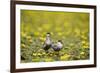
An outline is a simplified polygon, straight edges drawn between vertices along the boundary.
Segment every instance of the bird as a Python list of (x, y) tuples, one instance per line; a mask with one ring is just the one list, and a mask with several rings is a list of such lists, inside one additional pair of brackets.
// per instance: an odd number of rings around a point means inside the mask
[(61, 40), (58, 40), (57, 43), (52, 43), (52, 45), (51, 46), (54, 51), (58, 51), (58, 52), (63, 48), (63, 44)]
[(48, 51), (51, 47), (52, 42), (50, 36), (52, 34), (48, 33), (46, 34), (46, 38), (43, 45), (43, 49), (44, 49), (47, 54), (48, 52)]

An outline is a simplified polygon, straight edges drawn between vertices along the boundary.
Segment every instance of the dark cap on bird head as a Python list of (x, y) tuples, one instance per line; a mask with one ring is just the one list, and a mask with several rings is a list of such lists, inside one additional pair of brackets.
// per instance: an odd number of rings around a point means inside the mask
[(50, 37), (50, 33), (47, 33), (46, 36)]
[(49, 32), (46, 34), (51, 34)]
[(57, 41), (62, 43), (62, 40), (59, 40)]

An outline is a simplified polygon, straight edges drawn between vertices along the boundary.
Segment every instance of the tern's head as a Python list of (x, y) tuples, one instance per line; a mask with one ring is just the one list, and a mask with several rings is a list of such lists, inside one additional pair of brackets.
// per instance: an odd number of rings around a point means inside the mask
[(58, 42), (62, 43), (62, 40), (58, 40)]
[(45, 36), (50, 37), (50, 33), (46, 33), (48, 34)]

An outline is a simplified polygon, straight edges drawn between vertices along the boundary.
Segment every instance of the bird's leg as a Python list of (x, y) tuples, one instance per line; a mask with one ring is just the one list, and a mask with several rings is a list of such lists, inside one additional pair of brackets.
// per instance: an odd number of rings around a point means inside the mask
[(56, 51), (55, 54), (56, 57), (56, 61), (59, 61), (60, 57), (59, 55), (59, 51)]
[(58, 56), (60, 56), (59, 50), (57, 53)]
[(55, 54), (57, 56), (59, 56), (59, 51), (56, 51)]

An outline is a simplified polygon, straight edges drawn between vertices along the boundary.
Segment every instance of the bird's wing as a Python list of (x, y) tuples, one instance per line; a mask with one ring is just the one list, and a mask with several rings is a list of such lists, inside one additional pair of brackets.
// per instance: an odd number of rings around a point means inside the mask
[(53, 42), (51, 45), (52, 48), (55, 46)]
[(51, 46), (53, 49), (57, 49), (57, 45), (56, 44), (52, 44)]

